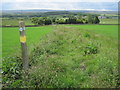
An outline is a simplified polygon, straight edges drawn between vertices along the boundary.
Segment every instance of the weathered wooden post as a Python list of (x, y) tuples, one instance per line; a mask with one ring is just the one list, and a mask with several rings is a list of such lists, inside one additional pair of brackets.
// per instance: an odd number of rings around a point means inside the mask
[(28, 59), (27, 48), (26, 41), (25, 28), (25, 23), (21, 18), (21, 21), (19, 21), (19, 25), (20, 35), (20, 39), (22, 52), (22, 56), (23, 70), (25, 70), (25, 72), (28, 68)]

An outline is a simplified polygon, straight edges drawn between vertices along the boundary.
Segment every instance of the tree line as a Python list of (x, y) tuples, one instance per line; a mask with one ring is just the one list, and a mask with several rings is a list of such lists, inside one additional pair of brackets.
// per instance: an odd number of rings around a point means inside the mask
[(83, 18), (80, 14), (79, 16), (75, 17), (77, 16), (69, 16), (64, 18), (63, 16), (63, 18), (49, 17), (35, 17), (31, 18), (31, 22), (37, 25), (44, 25), (57, 24), (99, 24), (100, 23), (100, 19), (99, 21), (98, 16), (88, 15), (87, 18)]

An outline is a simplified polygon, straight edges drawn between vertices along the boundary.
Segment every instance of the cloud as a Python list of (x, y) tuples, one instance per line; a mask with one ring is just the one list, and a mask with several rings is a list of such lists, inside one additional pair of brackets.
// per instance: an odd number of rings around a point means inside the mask
[(11, 0), (4, 0), (1, 2), (118, 2), (120, 0), (58, 0), (60, 1), (56, 0), (13, 0), (15, 1)]
[(3, 10), (7, 9), (8, 11), (8, 9), (17, 10), (34, 9), (46, 9), (61, 10), (79, 10), (77, 9), (81, 10), (85, 9), (92, 10), (96, 9), (97, 10), (116, 10), (117, 8), (117, 3), (109, 2), (110, 3), (106, 2), (108, 3), (98, 2), (100, 3), (96, 2), (45, 2), (47, 3), (41, 2), (33, 2), (35, 3), (31, 2), (16, 2), (12, 3), (11, 2), (7, 3), (3, 3), (2, 8)]

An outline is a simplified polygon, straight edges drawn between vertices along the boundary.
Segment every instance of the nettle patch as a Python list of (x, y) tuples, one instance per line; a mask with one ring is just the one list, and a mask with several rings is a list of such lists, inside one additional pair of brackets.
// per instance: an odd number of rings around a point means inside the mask
[(86, 55), (91, 54), (97, 54), (98, 52), (98, 47), (97, 46), (93, 44), (90, 44), (86, 46), (84, 50), (84, 54)]

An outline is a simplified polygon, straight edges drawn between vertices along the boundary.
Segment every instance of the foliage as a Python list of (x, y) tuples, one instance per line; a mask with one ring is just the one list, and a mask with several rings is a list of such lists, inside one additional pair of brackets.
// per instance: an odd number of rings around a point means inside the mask
[(86, 46), (84, 51), (85, 55), (88, 54), (94, 54), (98, 53), (98, 49), (95, 45), (91, 44), (87, 46)]
[[(101, 35), (100, 37), (96, 36), (95, 33), (81, 30), (75, 30), (72, 28), (64, 27), (57, 27), (57, 30), (56, 30), (49, 34), (44, 37), (44, 41), (43, 39), (32, 52), (33, 52), (31, 55), (32, 67), (29, 71), (29, 83), (30, 87), (34, 87), (39, 88), (37, 87), (52, 88), (68, 88), (89, 87), (87, 88), (94, 87), (94, 88), (101, 87), (103, 88), (108, 87), (115, 87), (117, 84), (116, 75), (118, 75), (117, 68), (117, 57), (116, 53), (117, 47), (113, 47), (108, 45), (114, 41), (112, 40), (111, 39), (109, 43), (105, 43), (108, 38), (104, 36)], [(113, 56), (109, 56), (110, 51), (111, 53), (110, 47), (113, 51), (114, 57), (113, 59)], [(91, 35), (90, 36), (89, 38), (83, 36), (87, 33)], [(101, 37), (105, 37), (102, 40)], [(99, 48), (99, 52), (98, 54), (98, 50)], [(86, 51), (86, 55), (84, 55), (85, 53)]]
[(52, 23), (51, 19), (47, 18), (49, 19), (45, 19), (45, 25), (48, 25), (52, 24)]
[(38, 18), (31, 18), (31, 22), (35, 24), (38, 24)]
[(90, 24), (95, 23), (96, 24), (100, 22), (97, 16), (94, 18), (94, 21), (91, 15), (88, 16), (88, 20), (84, 18), (80, 17), (76, 17), (71, 15), (69, 15), (68, 18), (55, 18), (43, 17), (37, 18), (33, 18), (32, 21), (34, 24), (43, 25), (56, 24), (83, 24), (92, 23)]
[(76, 24), (83, 24), (84, 23), (82, 19), (77, 19), (76, 22)]
[(52, 20), (50, 18), (46, 17), (41, 17), (39, 18), (35, 17), (31, 19), (34, 24), (41, 25), (47, 25), (52, 24)]
[(89, 14), (88, 17), (88, 23), (91, 24), (93, 23), (93, 20), (92, 15)]
[[(100, 33), (99, 28), (101, 31), (101, 26), (96, 26), (99, 32), (96, 33), (92, 31), (94, 28), (93, 25), (88, 27), (87, 25), (77, 25), (75, 26), (80, 28), (71, 27), (72, 26), (74, 25), (69, 25), (69, 27), (68, 26), (58, 25), (59, 26), (55, 26), (55, 30), (46, 35), (36, 42), (38, 44), (33, 46), (31, 52), (29, 52), (30, 66), (28, 75), (28, 79), (25, 83), (24, 80), (20, 76), (19, 79), (14, 78), (10, 79), (11, 82), (12, 80), (12, 85), (10, 82), (6, 83), (6, 81), (9, 81), (9, 80), (3, 79), (5, 80), (4, 86), (13, 88), (14, 87), (26, 87), (26, 84), (28, 87), (35, 88), (107, 88), (116, 87), (118, 82), (117, 61), (118, 57), (117, 52), (118, 48), (117, 47), (118, 43), (116, 39), (116, 38), (109, 36), (108, 34), (104, 34)], [(22, 60), (18, 56), (18, 61), (16, 61), (17, 59), (11, 58), (11, 60), (6, 60), (5, 68), (6, 67), (11, 65), (14, 67), (18, 66), (19, 68), (19, 65), (15, 64), (15, 66), (11, 64), (15, 63), (13, 62), (18, 62)], [(44, 26), (44, 28), (42, 27), (36, 27), (32, 28), (36, 37), (36, 33), (41, 33), (43, 32), (38, 32), (39, 30), (43, 31), (43, 29), (48, 26)], [(90, 28), (90, 30), (82, 30), (83, 26), (85, 28)], [(86, 50), (92, 53), (84, 55)], [(33, 34), (32, 30), (28, 31), (32, 32), (26, 35), (31, 36), (31, 33)], [(8, 71), (7, 73), (9, 73), (9, 68), (3, 70)], [(10, 76), (14, 75), (15, 74), (16, 76), (16, 73), (10, 74)], [(97, 51), (99, 50), (99, 53), (95, 53), (97, 48)], [(20, 70), (22, 69), (20, 67), (20, 69), (16, 69), (15, 71)], [(106, 33), (106, 29), (103, 31)], [(46, 30), (50, 28), (49, 26)], [(4, 77), (5, 79), (5, 74), (4, 73)], [(35, 33), (35, 29), (37, 29), (36, 31)], [(13, 61), (10, 63), (8, 62)], [(34, 40), (36, 40), (35, 37)], [(114, 31), (115, 33), (115, 28)], [(105, 41), (110, 41), (108, 42)], [(91, 29), (92, 26), (92, 30)], [(13, 69), (12, 72), (13, 73)]]
[(91, 24), (99, 24), (100, 23), (100, 19), (99, 21), (98, 16), (96, 16), (89, 14), (88, 17), (88, 23)]
[(18, 87), (21, 85), (22, 73), (22, 67), (21, 58), (17, 57), (13, 57), (12, 59), (12, 57), (8, 57), (8, 58), (3, 59), (2, 66), (3, 73), (1, 74), (3, 75), (2, 80), (3, 87), (10, 87), (8, 88), (13, 87), (11, 88), (15, 87), (13, 88)]
[(68, 20), (68, 24), (76, 24), (76, 22), (77, 18), (73, 16), (70, 16)]
[(66, 24), (65, 20), (63, 19), (56, 19), (55, 22), (57, 24)]
[(90, 34), (86, 33), (85, 32), (84, 36), (90, 38)]
[(95, 24), (99, 24), (100, 22), (100, 21), (96, 15), (93, 20), (94, 25)]

